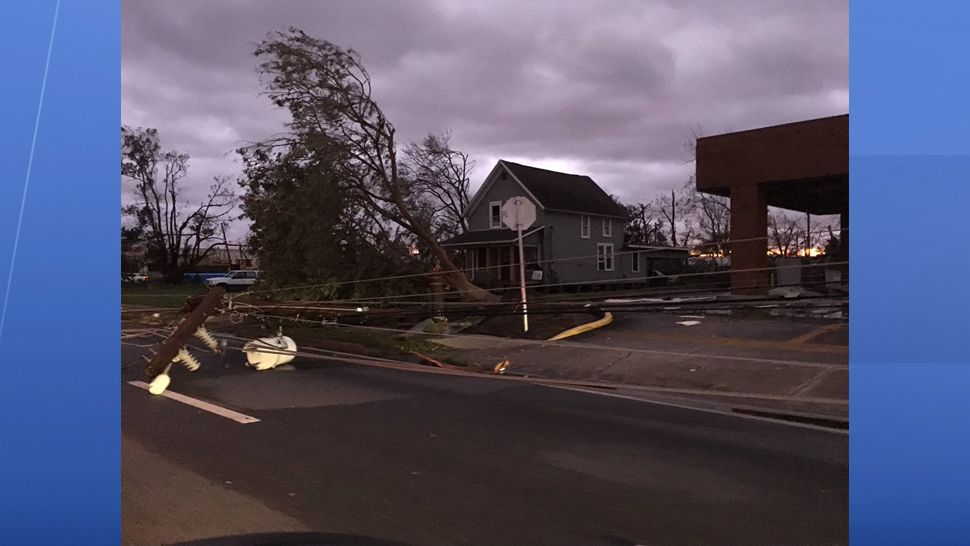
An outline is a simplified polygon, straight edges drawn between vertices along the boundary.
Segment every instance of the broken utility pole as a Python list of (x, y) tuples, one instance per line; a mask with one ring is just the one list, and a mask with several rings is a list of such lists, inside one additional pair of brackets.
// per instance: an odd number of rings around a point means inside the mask
[(150, 378), (154, 378), (164, 373), (173, 361), (182, 360), (190, 369), (197, 368), (194, 357), (190, 355), (186, 358), (187, 351), (185, 348), (190, 338), (194, 336), (198, 337), (213, 351), (218, 352), (218, 346), (212, 337), (203, 326), (204, 321), (218, 306), (224, 294), (224, 289), (220, 287), (213, 287), (188, 313), (177, 326), (174, 332), (159, 345), (156, 352), (146, 367), (146, 375)]

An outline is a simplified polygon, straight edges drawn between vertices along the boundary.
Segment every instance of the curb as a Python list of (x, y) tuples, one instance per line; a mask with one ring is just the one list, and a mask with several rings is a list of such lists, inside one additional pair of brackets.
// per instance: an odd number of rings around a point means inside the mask
[(603, 327), (613, 322), (613, 315), (609, 312), (605, 312), (603, 318), (584, 324), (575, 327), (564, 331), (548, 339), (548, 341), (555, 341), (564, 339)]

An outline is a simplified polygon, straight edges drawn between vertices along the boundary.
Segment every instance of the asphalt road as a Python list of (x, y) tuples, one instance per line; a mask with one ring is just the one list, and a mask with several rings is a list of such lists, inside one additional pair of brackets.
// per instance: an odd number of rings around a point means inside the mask
[[(195, 375), (175, 369), (171, 390), (261, 419), (245, 425), (123, 383), (123, 544), (631, 544), (843, 544), (848, 542), (848, 440), (846, 435), (573, 391), (491, 379), (422, 374), (314, 360), (283, 369), (259, 373), (240, 367), (238, 352), (230, 369), (210, 360)], [(141, 379), (138, 365), (124, 370), (124, 380)], [(133, 363), (138, 353), (126, 347), (123, 362)]]

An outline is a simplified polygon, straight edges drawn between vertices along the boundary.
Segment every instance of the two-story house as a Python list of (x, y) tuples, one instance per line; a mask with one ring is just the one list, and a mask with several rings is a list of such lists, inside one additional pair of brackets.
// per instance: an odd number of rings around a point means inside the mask
[(502, 205), (511, 197), (522, 196), (531, 200), (537, 209), (537, 219), (533, 226), (522, 233), (528, 282), (532, 284), (580, 285), (586, 283), (635, 283), (646, 279), (655, 269), (655, 263), (661, 260), (667, 264), (684, 262), (688, 256), (687, 249), (625, 245), (624, 234), (626, 211), (588, 176), (562, 173), (500, 160), (486, 178), (482, 186), (471, 200), (466, 212), (469, 231), (442, 243), (447, 249), (462, 253), (470, 278), (478, 284), (485, 286), (513, 284), (518, 281), (518, 259), (517, 234), (502, 223)]

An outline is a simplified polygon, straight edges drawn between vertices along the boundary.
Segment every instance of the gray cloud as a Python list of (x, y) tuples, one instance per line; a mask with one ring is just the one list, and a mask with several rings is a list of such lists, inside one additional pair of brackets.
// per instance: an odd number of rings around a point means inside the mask
[(587, 174), (627, 201), (650, 199), (663, 190), (684, 183), (691, 172), (682, 147), (694, 126), (715, 133), (847, 112), (848, 108), (848, 0), (801, 2), (762, 1), (728, 2), (719, 1), (419, 2), (363, 1), (125, 0), (123, 5), (122, 116), (126, 125), (158, 127), (166, 146), (191, 154), (194, 191), (202, 193), (212, 176), (240, 174), (232, 149), (282, 130), (287, 117), (261, 95), (253, 48), (267, 33), (295, 25), (310, 34), (358, 51), (375, 82), (375, 95), (404, 140), (418, 140), (428, 132), (452, 129), (454, 143), (478, 161), (474, 182), (479, 183), (498, 157)]

